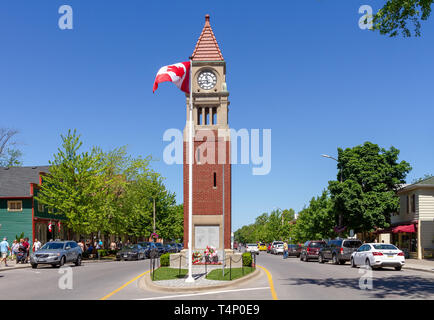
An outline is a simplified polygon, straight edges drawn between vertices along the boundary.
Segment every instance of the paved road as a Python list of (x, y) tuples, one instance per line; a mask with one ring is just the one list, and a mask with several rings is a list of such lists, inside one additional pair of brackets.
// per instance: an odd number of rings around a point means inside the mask
[[(180, 294), (171, 292), (167, 293), (141, 290), (138, 285), (138, 277), (149, 269), (149, 260), (141, 261), (90, 263), (77, 267), (55, 269), (50, 267), (41, 267), (36, 270), (30, 269), (13, 270), (0, 272), (0, 299), (99, 299), (103, 298), (112, 299), (203, 300), (250, 300), (261, 299), (272, 300), (273, 286), (279, 300), (292, 299), (434, 299), (434, 273), (409, 270), (396, 271), (392, 269), (373, 270), (373, 290), (360, 290), (359, 285), (359, 279), (363, 274), (357, 269), (353, 269), (348, 264), (344, 265), (320, 264), (316, 262), (303, 262), (296, 258), (290, 258), (283, 260), (281, 256), (262, 253), (257, 257), (257, 264), (265, 268), (272, 276), (272, 287), (264, 271), (263, 276), (251, 282), (234, 287), (222, 289), (215, 289), (210, 292), (190, 293)], [(67, 273), (59, 274), (59, 272), (73, 270), (72, 289), (60, 289), (58, 280)]]

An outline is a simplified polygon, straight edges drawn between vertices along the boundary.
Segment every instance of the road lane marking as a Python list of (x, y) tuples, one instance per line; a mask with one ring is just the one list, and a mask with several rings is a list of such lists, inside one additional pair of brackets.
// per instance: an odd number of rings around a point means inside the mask
[(270, 289), (269, 287), (261, 287), (257, 288), (253, 288), (239, 289), (228, 290), (216, 291), (200, 293), (186, 294), (175, 295), (167, 296), (154, 297), (150, 298), (146, 298), (136, 299), (137, 300), (150, 300), (167, 299), (183, 297), (195, 296), (202, 295), (209, 295), (223, 293), (230, 293), (235, 292), (246, 291)]
[(267, 269), (261, 266), (258, 265), (256, 266), (262, 269), (266, 272), (268, 279), (272, 296), (273, 300), (278, 300), (277, 295), (275, 291), (273, 282), (271, 274)]
[(143, 276), (151, 271), (152, 270), (150, 270), (143, 272), (143, 273), (129, 281), (117, 289), (113, 291), (107, 295), (100, 299), (101, 300), (105, 300), (109, 298), (116, 293), (120, 291), (130, 284)]

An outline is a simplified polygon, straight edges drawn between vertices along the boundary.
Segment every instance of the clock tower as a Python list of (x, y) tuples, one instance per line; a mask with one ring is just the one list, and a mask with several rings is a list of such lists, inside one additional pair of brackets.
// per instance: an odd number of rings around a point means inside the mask
[[(207, 245), (216, 247), (220, 255), (225, 250), (231, 249), (231, 175), (230, 152), (230, 133), (228, 123), (228, 93), (226, 83), (226, 65), (210, 24), (210, 16), (206, 15), (203, 29), (191, 57), (191, 77), (193, 116), (193, 136), (194, 156), (192, 173), (193, 177), (192, 220), (192, 250), (204, 250)], [(189, 206), (189, 168), (188, 164), (189, 132), (189, 117), (190, 95), (186, 94), (187, 110), (187, 120), (184, 132), (184, 163), (183, 167), (184, 199), (184, 248), (188, 248)]]

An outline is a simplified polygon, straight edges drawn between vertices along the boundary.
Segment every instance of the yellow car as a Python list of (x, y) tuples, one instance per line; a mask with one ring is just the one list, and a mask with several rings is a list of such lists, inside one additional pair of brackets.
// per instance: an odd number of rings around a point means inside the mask
[(265, 243), (259, 243), (258, 246), (259, 250), (262, 251), (267, 251), (267, 247)]

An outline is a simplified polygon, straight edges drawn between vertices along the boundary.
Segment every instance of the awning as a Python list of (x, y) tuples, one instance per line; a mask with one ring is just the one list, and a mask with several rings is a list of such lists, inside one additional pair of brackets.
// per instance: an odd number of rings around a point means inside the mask
[(398, 226), (392, 229), (392, 232), (395, 233), (403, 232), (410, 233), (415, 233), (416, 231), (415, 225), (413, 224), (408, 224), (410, 225), (406, 225)]

